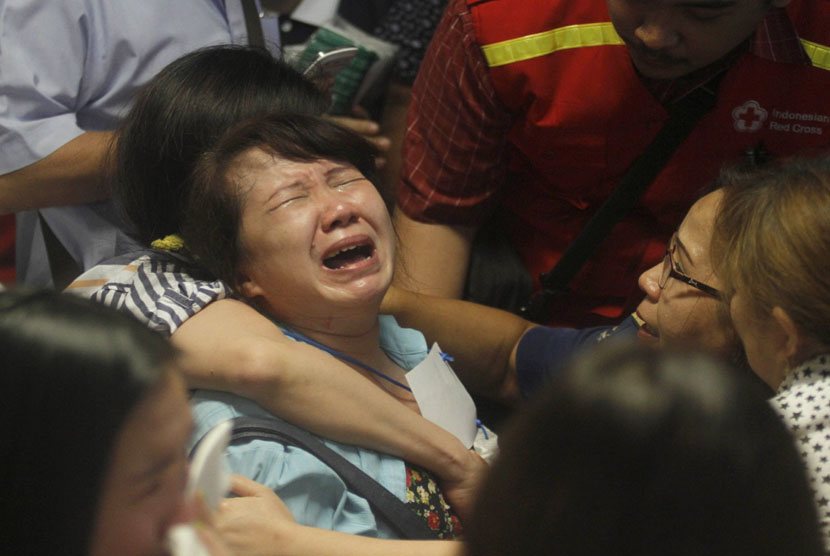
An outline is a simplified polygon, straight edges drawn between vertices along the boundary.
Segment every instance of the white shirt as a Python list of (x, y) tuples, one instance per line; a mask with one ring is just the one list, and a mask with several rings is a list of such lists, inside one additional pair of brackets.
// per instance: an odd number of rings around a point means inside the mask
[(826, 546), (830, 551), (830, 353), (811, 359), (791, 371), (785, 378), (776, 395), (770, 402), (781, 415), (796, 439), (796, 446), (806, 466), (810, 485), (815, 495), (819, 518)]
[[(35, 163), (86, 131), (113, 131), (139, 89), (171, 61), (202, 46), (248, 43), (241, 3), (231, 0), (201, 0), (152, 0), (130, 1), (96, 0), (0, 0), (0, 175)], [(49, 208), (41, 211), (48, 224), (83, 270), (134, 246), (122, 229), (109, 201), (78, 206)], [(52, 282), (36, 212), (30, 211), (17, 214), (17, 281), (45, 286)]]

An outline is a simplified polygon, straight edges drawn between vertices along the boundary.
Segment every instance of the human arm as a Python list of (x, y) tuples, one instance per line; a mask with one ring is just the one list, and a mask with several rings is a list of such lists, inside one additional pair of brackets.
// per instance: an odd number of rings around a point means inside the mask
[(520, 399), (529, 397), (558, 374), (569, 359), (582, 350), (590, 349), (599, 342), (613, 338), (627, 340), (635, 338), (639, 326), (632, 315), (615, 327), (601, 326), (582, 329), (540, 326), (509, 312), (466, 301), (435, 297), (404, 290), (393, 285), (383, 299), (381, 312), (394, 315), (401, 325), (418, 329), (426, 336), (429, 342), (436, 341), (454, 358), (453, 368), (470, 391), (513, 405)]
[(309, 345), (288, 339), (275, 324), (248, 305), (231, 297), (231, 291), (223, 281), (196, 280), (180, 259), (155, 251), (144, 251), (102, 264), (85, 273), (69, 290), (129, 314), (150, 328), (171, 338), (182, 354), (179, 363), (191, 387), (230, 392), (256, 402), (271, 413), (319, 435), (348, 444), (362, 446), (395, 456), (430, 470), (439, 478), (445, 495), (462, 518), (471, 511), (471, 498), (487, 467), (454, 436), (405, 407), (375, 385), (335, 358)]
[(380, 123), (385, 133), (390, 138), (390, 145), (387, 155), (387, 161), (381, 171), (381, 175), (384, 186), (383, 194), (385, 199), (394, 199), (394, 186), (399, 179), (402, 161), (401, 156), (402, 145), (406, 129), (406, 118), (408, 106), (411, 98), (411, 85), (406, 85), (392, 81), (388, 86), (384, 100)]
[[(45, 4), (35, 7), (27, 2), (6, 2), (0, 12), (0, 53), (0, 105), (0, 211), (5, 213), (34, 208), (74, 204), (100, 199), (109, 194), (98, 178), (110, 141), (110, 133), (102, 131), (87, 132), (88, 129), (109, 129), (114, 126), (115, 114), (108, 114), (110, 126), (104, 125), (104, 116), (97, 120), (87, 109), (94, 99), (110, 94), (96, 76), (90, 74), (89, 54), (101, 41), (100, 33), (90, 21), (88, 2), (68, 1), (58, 5)], [(93, 66), (102, 73), (107, 69), (105, 63)]]
[(242, 476), (234, 475), (231, 490), (240, 497), (226, 499), (221, 502), (214, 520), (224, 540), (238, 556), (347, 556), (351, 555), (360, 556), (446, 556), (462, 554), (462, 543), (447, 541), (416, 541), (382, 540), (298, 525), (284, 503), (268, 488)]
[(112, 132), (84, 132), (44, 158), (27, 166), (0, 176), (0, 213), (8, 213), (37, 208), (85, 203), (109, 197), (111, 193), (103, 178), (105, 164), (113, 135)]
[(394, 211), (393, 219), (400, 246), (397, 253), (395, 283), (403, 288), (435, 296), (457, 298), (462, 296), (468, 267), (471, 247), (475, 229), (471, 227), (424, 223), (414, 220), (396, 207)]
[(510, 404), (516, 403), (519, 399), (519, 387), (516, 369), (516, 352), (520, 341), (526, 332), (536, 325), (511, 313), (469, 302), (420, 294), (392, 286), (386, 295), (381, 309), (384, 313), (393, 314), (401, 325), (420, 330), (430, 343), (437, 340), (443, 350), (454, 357), (453, 368), (465, 385), (473, 392)]
[(355, 106), (355, 111), (352, 117), (344, 116), (326, 116), (327, 118), (352, 131), (360, 135), (365, 139), (374, 145), (380, 154), (377, 160), (377, 165), (380, 167), (384, 166), (386, 162), (385, 156), (389, 149), (391, 144), (390, 139), (386, 136), (381, 134), (382, 130), (380, 124), (368, 118), (368, 114), (361, 106)]
[(498, 208), (507, 176), (506, 141), (513, 117), (495, 94), (486, 62), (476, 41), (469, 10), (464, 0), (451, 0), (439, 24), (413, 86), (402, 153), (402, 173), (396, 199), (395, 221), (400, 239), (399, 262), (395, 282), (406, 288), (435, 295), (461, 297), (466, 274), (471, 243), (476, 230)]
[(181, 363), (190, 387), (228, 391), (253, 400), (266, 409), (300, 427), (336, 441), (367, 447), (405, 460), (433, 471), (440, 479), (446, 495), (463, 518), (470, 513), (472, 494), (487, 468), (455, 436), (408, 409), (337, 359), (311, 346), (286, 338), (276, 325), (242, 302), (231, 299), (221, 299), (211, 303), (187, 320), (173, 332), (172, 341), (185, 355)]

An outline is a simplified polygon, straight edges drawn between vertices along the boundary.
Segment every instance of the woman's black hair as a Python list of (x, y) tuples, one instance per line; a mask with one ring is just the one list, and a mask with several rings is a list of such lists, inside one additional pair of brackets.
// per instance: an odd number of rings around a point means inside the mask
[(241, 123), (220, 140), (214, 149), (204, 154), (190, 178), (188, 188), (190, 195), (186, 201), (181, 233), (188, 248), (198, 259), (200, 264), (214, 276), (232, 285), (236, 286), (238, 266), (244, 251), (239, 239), (244, 188), (228, 170), (243, 153), (257, 148), (279, 158), (295, 161), (329, 160), (349, 164), (358, 170), (378, 189), (378, 181), (375, 161), (376, 149), (360, 135), (320, 117), (298, 114), (284, 114), (263, 116)]
[(658, 351), (639, 346), (618, 345), (602, 348), (574, 362), (516, 421), (500, 439), (501, 455), (480, 495), (474, 518), (466, 527), (470, 556), (513, 554), (607, 555), (612, 554), (664, 555), (739, 554), (766, 555), (823, 555), (815, 505), (802, 462), (784, 423), (753, 386), (747, 386), (743, 375), (701, 354)]
[(183, 186), (197, 158), (219, 137), (238, 122), (266, 113), (287, 112), (323, 114), (328, 104), (324, 96), (314, 85), (286, 63), (275, 59), (264, 49), (246, 46), (224, 45), (197, 50), (169, 64), (140, 92), (135, 104), (125, 118), (116, 137), (113, 166), (116, 173), (114, 195), (118, 206), (138, 240), (146, 244), (170, 234), (178, 234), (183, 202), (187, 193)]
[(164, 339), (123, 314), (90, 301), (54, 291), (0, 291), (0, 426), (2, 430), (3, 519), (2, 550), (11, 554), (87, 554), (102, 483), (120, 429), (133, 408), (162, 379), (174, 355), (172, 346)]

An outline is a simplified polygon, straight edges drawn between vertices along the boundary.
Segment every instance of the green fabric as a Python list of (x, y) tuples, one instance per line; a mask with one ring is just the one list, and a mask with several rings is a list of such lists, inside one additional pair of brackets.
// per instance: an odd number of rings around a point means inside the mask
[(352, 101), (362, 82), (367, 71), (378, 57), (376, 53), (355, 42), (348, 38), (324, 28), (320, 28), (311, 36), (307, 45), (298, 62), (300, 68), (307, 67), (316, 57), (321, 52), (344, 46), (358, 46), (359, 52), (348, 66), (337, 74), (334, 83), (332, 93), (332, 104), (328, 113), (339, 115), (346, 115), (350, 113), (353, 102)]

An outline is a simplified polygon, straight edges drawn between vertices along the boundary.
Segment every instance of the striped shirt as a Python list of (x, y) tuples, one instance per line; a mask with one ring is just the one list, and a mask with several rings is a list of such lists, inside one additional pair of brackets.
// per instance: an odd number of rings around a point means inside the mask
[(177, 255), (148, 249), (119, 256), (94, 267), (83, 274), (67, 287), (66, 291), (83, 297), (87, 297), (131, 315), (150, 328), (167, 336), (172, 335), (182, 323), (212, 302), (234, 296), (230, 287), (222, 281), (197, 279), (198, 271), (190, 260)]

